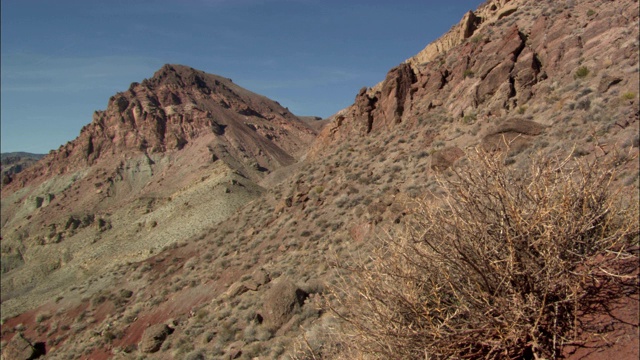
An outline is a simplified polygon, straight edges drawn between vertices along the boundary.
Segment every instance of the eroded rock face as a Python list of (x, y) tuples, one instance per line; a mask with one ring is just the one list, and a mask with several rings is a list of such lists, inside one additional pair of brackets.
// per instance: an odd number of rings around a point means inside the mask
[[(637, 77), (625, 77), (620, 74), (637, 71), (638, 45), (629, 36), (630, 29), (636, 27), (638, 19), (637, 3), (625, 1), (605, 5), (596, 1), (574, 2), (563, 5), (551, 2), (538, 3), (521, 0), (507, 1), (488, 1), (476, 11), (466, 14), (460, 23), (417, 55), (389, 72), (384, 81), (370, 89), (360, 91), (354, 104), (335, 115), (333, 122), (327, 125), (321, 133), (312, 152), (313, 157), (323, 150), (354, 136), (367, 136), (399, 123), (412, 123), (435, 116), (457, 119), (476, 118), (480, 121), (502, 120), (522, 114), (529, 108), (544, 111), (547, 118), (539, 122), (549, 125), (552, 121), (548, 116), (558, 116), (565, 102), (584, 95), (567, 95), (566, 90), (559, 92), (559, 88), (573, 84), (573, 90), (583, 86), (585, 93), (609, 94), (619, 89), (635, 89), (638, 85)], [(584, 99), (568, 110), (590, 110), (589, 99)], [(627, 124), (637, 120), (637, 111), (630, 109)], [(581, 66), (590, 71), (580, 78), (575, 73)], [(546, 110), (555, 102), (559, 102), (554, 112)], [(626, 90), (629, 97), (635, 94), (635, 90)], [(617, 111), (615, 104), (609, 104)]]
[(389, 71), (383, 84), (379, 97), (380, 98), (375, 117), (382, 120), (375, 123), (374, 126), (382, 127), (384, 125), (397, 124), (401, 122), (406, 107), (410, 106), (412, 84), (416, 82), (416, 78), (414, 72), (408, 64), (402, 64), (397, 67)]
[(510, 0), (491, 0), (486, 2), (478, 9), (474, 11), (468, 11), (463, 17), (459, 23), (438, 39), (431, 43), (416, 55), (406, 61), (414, 67), (431, 61), (467, 40), (473, 36), (483, 24), (489, 23), (502, 18), (511, 14), (517, 10), (517, 6), (510, 4)]
[(389, 71), (384, 81), (373, 89), (362, 88), (356, 96), (354, 105), (334, 116), (334, 121), (323, 129), (315, 144), (316, 151), (312, 150), (312, 154), (329, 142), (340, 139), (344, 140), (355, 134), (362, 136), (401, 123), (406, 110), (411, 104), (413, 86), (417, 79), (410, 65), (402, 64)]
[(375, 91), (373, 94), (365, 88), (361, 89), (354, 104), (353, 116), (363, 129), (363, 133), (367, 133), (401, 122), (405, 107), (409, 105), (411, 99), (412, 85), (417, 81), (414, 72), (408, 64), (402, 64), (389, 71), (385, 79), (382, 83), (379, 91)]
[(133, 153), (155, 154), (181, 150), (203, 136), (212, 136), (219, 153), (214, 154), (221, 159), (236, 159), (254, 158), (261, 168), (272, 169), (291, 163), (296, 155), (315, 137), (315, 131), (276, 102), (237, 86), (231, 80), (181, 65), (165, 65), (150, 78), (138, 83), (132, 83), (128, 90), (110, 97), (106, 111), (95, 111), (91, 124), (84, 126), (78, 138), (62, 146), (45, 157), (43, 161), (22, 174), (12, 186), (21, 186), (35, 178), (53, 176), (98, 163), (107, 158), (114, 158)]
[(364, 134), (368, 133), (372, 130), (373, 122), (373, 115), (372, 113), (376, 106), (378, 99), (375, 95), (371, 97), (367, 92), (367, 88), (362, 88), (356, 97), (354, 105), (355, 107), (354, 112), (355, 122), (359, 124), (360, 132)]

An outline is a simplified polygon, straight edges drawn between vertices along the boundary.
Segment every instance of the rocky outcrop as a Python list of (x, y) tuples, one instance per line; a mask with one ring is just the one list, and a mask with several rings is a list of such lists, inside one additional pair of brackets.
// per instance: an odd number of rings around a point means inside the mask
[(411, 87), (416, 81), (415, 75), (411, 68), (408, 64), (402, 64), (397, 67), (389, 71), (382, 85), (381, 91), (378, 97), (377, 113), (373, 114), (375, 118), (383, 120), (373, 124), (377, 127), (381, 127), (386, 125), (397, 124), (401, 122), (405, 109), (410, 106), (411, 96)]
[(168, 325), (164, 324), (157, 324), (149, 327), (145, 330), (139, 343), (138, 346), (139, 351), (143, 353), (151, 353), (156, 352), (161, 348), (162, 344), (166, 339), (173, 331)]
[[(507, 1), (488, 1), (477, 10), (466, 14), (460, 23), (417, 55), (390, 71), (384, 81), (370, 89), (364, 89), (359, 92), (353, 105), (339, 112), (321, 133), (311, 154), (317, 156), (334, 144), (343, 142), (354, 136), (364, 136), (386, 130), (398, 123), (414, 124), (433, 117), (463, 120), (467, 124), (471, 122), (495, 122), (521, 115), (530, 107), (545, 114), (539, 124), (550, 125), (559, 112), (549, 109), (549, 104), (559, 101), (560, 107), (572, 97), (577, 98), (596, 91), (605, 95), (620, 89), (637, 89), (638, 77), (621, 76), (625, 72), (637, 71), (638, 45), (628, 34), (638, 21), (637, 3), (625, 0), (609, 7), (597, 2), (574, 2), (565, 5), (551, 2), (534, 3), (522, 0)], [(624, 124), (636, 122), (638, 111), (631, 109), (621, 117), (629, 118)], [(587, 97), (570, 108), (588, 110), (591, 102)], [(573, 91), (581, 87), (588, 88), (581, 94), (569, 95), (567, 91)], [(557, 93), (559, 88), (573, 83), (572, 87)], [(635, 94), (635, 90), (626, 90), (628, 98)], [(578, 69), (583, 69), (583, 75), (576, 75)]]
[(17, 179), (20, 187), (34, 178), (50, 177), (99, 163), (108, 158), (116, 158), (130, 154), (153, 154), (180, 151), (202, 137), (209, 137), (216, 152), (216, 158), (238, 165), (255, 161), (262, 168), (271, 170), (290, 163), (315, 136), (315, 131), (278, 103), (237, 86), (231, 80), (181, 65), (165, 65), (150, 78), (138, 83), (132, 83), (127, 91), (116, 94), (110, 98), (106, 110), (95, 112), (91, 123), (83, 127), (78, 138), (62, 146), (45, 157), (39, 165), (32, 168)]
[(280, 279), (265, 293), (264, 298), (262, 316), (266, 325), (274, 329), (277, 329), (289, 320), (293, 314), (299, 311), (308, 295), (290, 281), (286, 279)]
[(433, 60), (473, 36), (482, 25), (504, 17), (509, 15), (516, 11), (517, 7), (511, 4), (509, 0), (489, 0), (475, 11), (469, 10), (463, 17), (459, 23), (442, 36), (435, 41), (431, 43), (416, 55), (406, 61), (413, 67), (415, 67)]
[(2, 354), (4, 359), (11, 360), (29, 360), (37, 358), (45, 354), (41, 350), (36, 347), (29, 342), (22, 334), (18, 333), (3, 348)]
[(414, 72), (408, 64), (402, 64), (389, 71), (384, 81), (373, 89), (362, 88), (356, 96), (354, 105), (334, 116), (333, 122), (324, 127), (314, 149), (311, 150), (311, 155), (317, 153), (322, 145), (339, 139), (344, 140), (355, 133), (362, 136), (372, 132), (381, 130), (402, 122), (406, 111), (411, 105), (413, 86), (417, 80)]

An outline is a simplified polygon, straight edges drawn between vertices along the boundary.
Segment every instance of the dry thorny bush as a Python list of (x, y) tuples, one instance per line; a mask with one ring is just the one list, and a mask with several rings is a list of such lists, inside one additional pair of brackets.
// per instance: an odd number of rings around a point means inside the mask
[(531, 166), (525, 170), (504, 166), (504, 156), (477, 151), (451, 176), (440, 179), (442, 192), (426, 197), (416, 205), (406, 222), (406, 228), (398, 233), (380, 237), (375, 252), (365, 261), (356, 261), (344, 267), (348, 270), (341, 285), (334, 289), (331, 309), (348, 324), (342, 343), (352, 355), (361, 358), (410, 359), (455, 358), (557, 358), (563, 345), (576, 344), (584, 331), (602, 331), (581, 326), (580, 316), (596, 311), (613, 298), (637, 291), (638, 199), (625, 202), (613, 191), (614, 165), (606, 162), (538, 157), (531, 159)]

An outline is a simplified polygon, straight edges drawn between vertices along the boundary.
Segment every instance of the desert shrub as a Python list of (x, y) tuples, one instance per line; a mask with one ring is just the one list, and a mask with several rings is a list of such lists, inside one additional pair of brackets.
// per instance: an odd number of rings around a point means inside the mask
[(340, 351), (341, 346), (339, 341), (336, 337), (336, 330), (341, 326), (334, 316), (324, 316), (315, 321), (310, 327), (303, 327), (301, 333), (293, 341), (290, 351), (290, 358), (297, 360), (337, 359), (357, 359), (349, 354)]
[(35, 318), (36, 323), (38, 323), (38, 324), (51, 318), (51, 314), (47, 312), (43, 312), (45, 313), (39, 313)]
[(343, 344), (360, 357), (409, 359), (470, 358), (556, 358), (563, 344), (574, 342), (580, 332), (597, 332), (605, 329), (583, 329), (576, 317), (602, 308), (608, 297), (637, 291), (637, 277), (629, 276), (633, 269), (621, 270), (621, 261), (637, 269), (637, 254), (629, 250), (638, 244), (638, 201), (632, 198), (626, 205), (611, 191), (614, 172), (612, 165), (569, 157), (560, 161), (541, 157), (532, 160), (528, 169), (504, 165), (505, 155), (478, 153), (469, 155), (468, 167), (453, 170), (454, 176), (439, 180), (442, 190), (415, 204), (406, 220), (406, 228), (378, 237), (373, 256), (341, 265), (347, 273), (333, 290), (328, 305), (345, 323)]
[(475, 36), (474, 36), (469, 40), (473, 43), (478, 43), (482, 41), (483, 41), (483, 36), (481, 35), (477, 35)]
[(341, 208), (345, 206), (349, 201), (349, 197), (346, 195), (341, 195), (341, 196), (337, 198), (334, 200), (334, 204), (339, 208)]
[(206, 356), (204, 350), (200, 349), (196, 350), (195, 350), (189, 353), (185, 356), (185, 360), (205, 360), (206, 358)]
[(584, 78), (588, 75), (590, 71), (589, 70), (586, 66), (582, 66), (578, 68), (574, 74), (574, 78)]
[(477, 114), (473, 113), (468, 114), (464, 115), (463, 120), (462, 120), (464, 124), (469, 125), (470, 125), (476, 122), (477, 118)]

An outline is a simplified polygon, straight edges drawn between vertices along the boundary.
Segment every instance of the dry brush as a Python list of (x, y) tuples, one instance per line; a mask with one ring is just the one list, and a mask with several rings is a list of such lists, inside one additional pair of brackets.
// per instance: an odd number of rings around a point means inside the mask
[(419, 359), (455, 358), (556, 358), (564, 345), (576, 343), (584, 331), (603, 331), (582, 326), (579, 317), (598, 310), (613, 298), (637, 291), (638, 211), (637, 198), (625, 199), (614, 191), (615, 165), (605, 162), (574, 159), (533, 158), (527, 170), (504, 164), (504, 155), (476, 151), (451, 175), (440, 178), (441, 190), (416, 203), (403, 230), (377, 238), (376, 249), (367, 261), (355, 261), (343, 267), (347, 270), (341, 285), (334, 289), (330, 307), (347, 325), (342, 340), (350, 352), (360, 358)]

